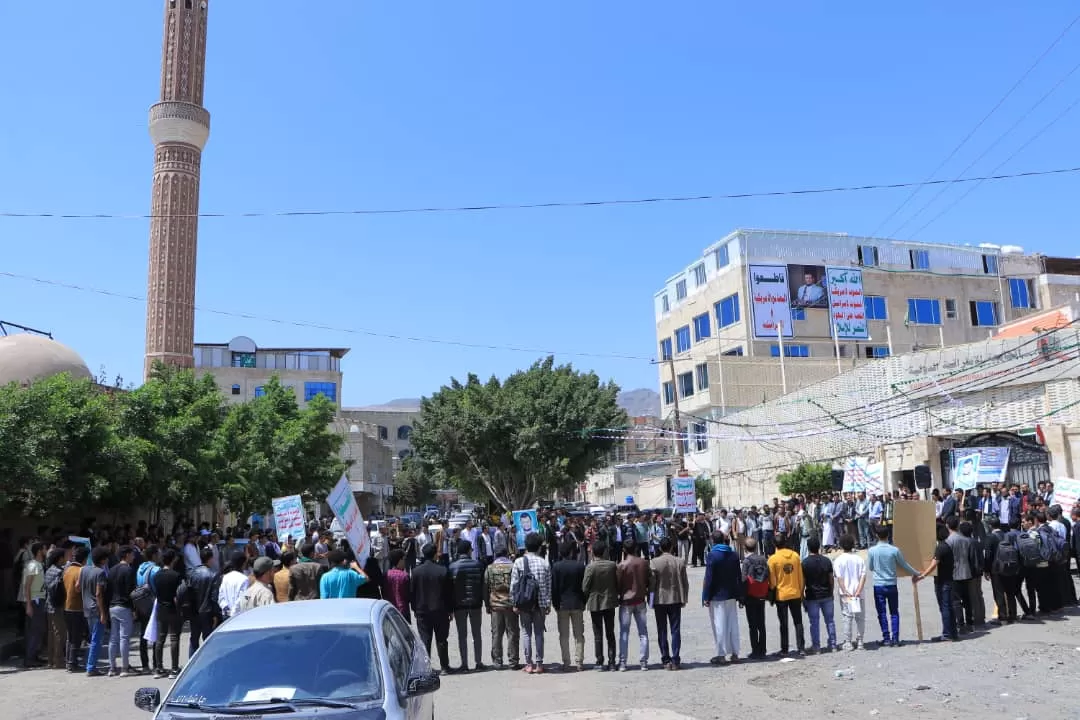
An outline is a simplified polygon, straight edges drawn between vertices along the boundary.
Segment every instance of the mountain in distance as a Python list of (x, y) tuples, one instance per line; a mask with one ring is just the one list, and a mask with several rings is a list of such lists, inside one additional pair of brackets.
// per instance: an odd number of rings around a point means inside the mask
[(659, 392), (646, 388), (640, 388), (619, 393), (617, 397), (617, 403), (627, 412), (630, 417), (643, 416), (659, 417), (661, 413), (661, 404)]

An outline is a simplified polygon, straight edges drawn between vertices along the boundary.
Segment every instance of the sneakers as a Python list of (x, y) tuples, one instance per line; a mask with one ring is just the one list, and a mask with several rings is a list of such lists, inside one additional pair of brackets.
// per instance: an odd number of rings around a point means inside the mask
[(648, 668), (648, 663), (643, 661), (640, 665), (640, 670), (642, 671), (646, 671), (650, 668)]
[(619, 671), (622, 672), (626, 672), (628, 669), (627, 665), (624, 661), (619, 664)]

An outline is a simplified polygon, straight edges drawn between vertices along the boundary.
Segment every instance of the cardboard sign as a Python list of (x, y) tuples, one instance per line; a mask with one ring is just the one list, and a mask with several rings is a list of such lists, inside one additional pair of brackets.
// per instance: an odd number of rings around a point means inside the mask
[[(927, 566), (933, 557), (937, 542), (936, 537), (936, 525), (935, 504), (931, 502), (904, 500), (900, 500), (893, 503), (893, 543), (901, 552), (910, 565), (919, 570)], [(908, 577), (911, 575), (903, 567), (898, 565), (897, 570), (899, 576)]]

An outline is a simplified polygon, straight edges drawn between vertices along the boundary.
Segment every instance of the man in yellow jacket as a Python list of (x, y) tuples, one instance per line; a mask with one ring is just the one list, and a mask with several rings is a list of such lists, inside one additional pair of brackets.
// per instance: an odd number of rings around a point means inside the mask
[(787, 547), (787, 537), (779, 532), (775, 538), (776, 552), (768, 559), (770, 589), (772, 594), (772, 600), (776, 608), (780, 627), (781, 657), (788, 655), (789, 649), (788, 617), (790, 613), (796, 634), (796, 643), (798, 655), (804, 655), (805, 643), (802, 602), (804, 591), (804, 581), (800, 555)]

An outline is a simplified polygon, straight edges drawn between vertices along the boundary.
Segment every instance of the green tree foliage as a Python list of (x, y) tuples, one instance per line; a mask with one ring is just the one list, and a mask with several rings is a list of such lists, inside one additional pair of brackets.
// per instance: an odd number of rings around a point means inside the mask
[(501, 381), (494, 377), (483, 383), (471, 373), (463, 384), (455, 379), (421, 404), (421, 416), (414, 428), (412, 440), (417, 455), (470, 498), (482, 499), (490, 496), (506, 510), (520, 509), (582, 481), (588, 472), (604, 464), (606, 454), (615, 441), (588, 431), (593, 428), (621, 427), (627, 423), (626, 413), (615, 403), (619, 387), (612, 382), (602, 383), (594, 373), (580, 373), (568, 365), (556, 366), (551, 356)]
[(443, 480), (442, 473), (415, 455), (404, 460), (401, 468), (394, 476), (394, 499), (396, 504), (405, 507), (422, 507), (431, 501), (433, 491), (437, 484), (441, 485)]
[(832, 489), (831, 470), (830, 465), (803, 463), (790, 472), (783, 473), (778, 476), (780, 494), (788, 497), (798, 494), (808, 494), (828, 491)]
[(211, 376), (196, 377), (193, 371), (157, 366), (146, 384), (130, 392), (105, 392), (88, 380), (74, 380), (63, 374), (22, 387), (14, 385), (0, 388), (0, 512), (18, 512), (40, 517), (80, 511), (138, 508), (183, 510), (225, 498), (235, 510), (265, 509), (273, 496), (308, 493), (319, 498), (330, 489), (345, 467), (337, 455), (342, 438), (329, 429), (335, 406), (324, 397), (316, 397), (301, 411), (292, 392), (282, 388), (275, 378), (266, 385), (266, 396), (228, 407)]
[(715, 494), (715, 487), (714, 483), (711, 479), (701, 476), (697, 476), (694, 481), (695, 495), (700, 504), (700, 506), (704, 512), (711, 512)]

